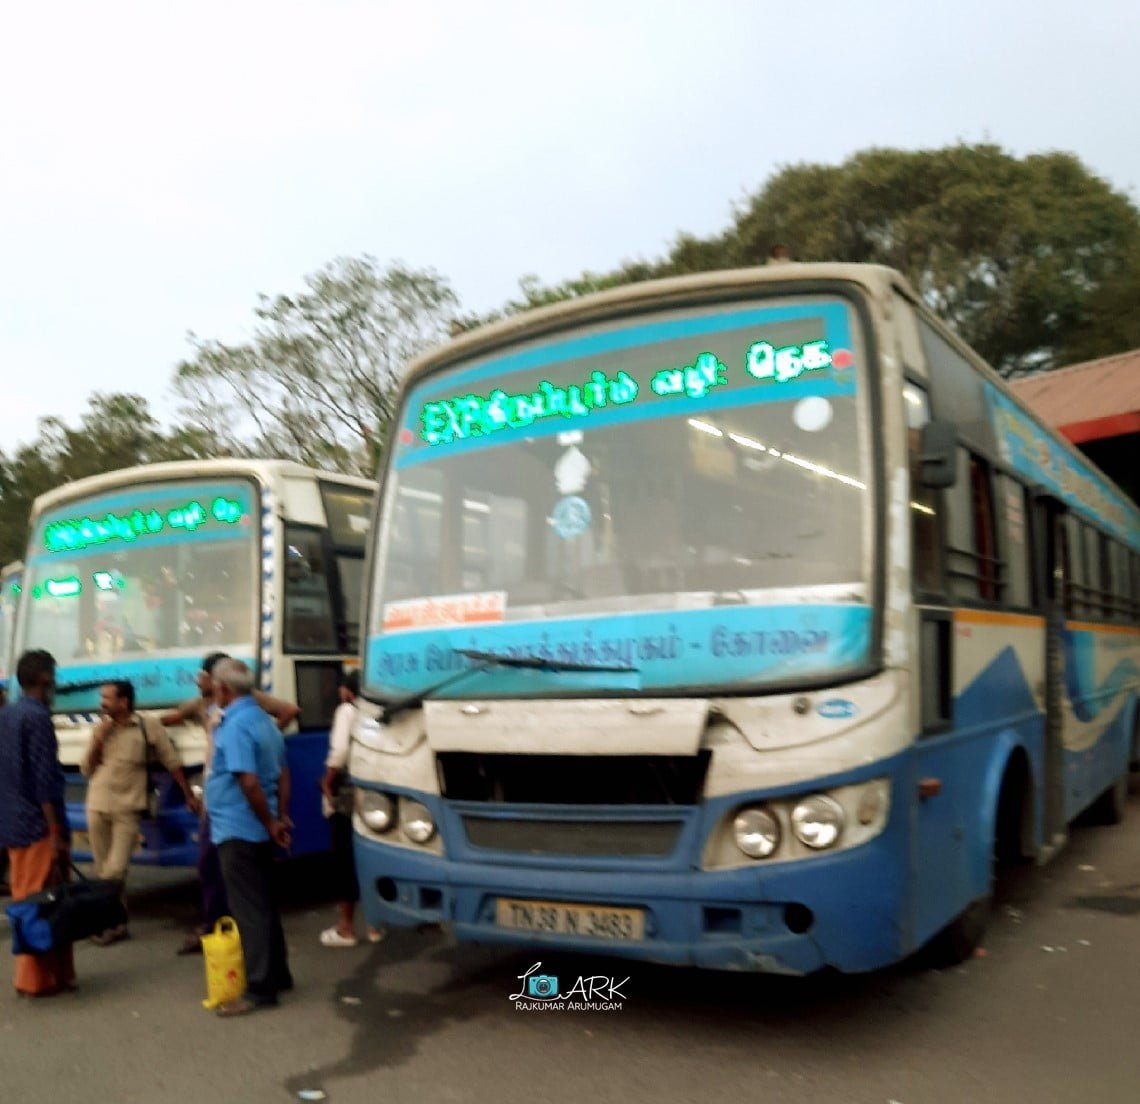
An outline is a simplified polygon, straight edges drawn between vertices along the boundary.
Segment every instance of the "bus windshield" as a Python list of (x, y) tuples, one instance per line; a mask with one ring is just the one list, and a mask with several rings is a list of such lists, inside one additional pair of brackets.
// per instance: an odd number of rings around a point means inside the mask
[[(193, 674), (204, 653), (218, 649), (247, 660), (255, 656), (255, 620), (258, 499), (252, 483), (240, 480), (149, 483), (71, 501), (38, 517), (32, 536), (24, 583), (27, 611), (22, 623), (21, 648), (44, 648), (53, 653), (59, 665), (57, 680), (61, 685), (107, 678), (133, 679), (139, 706), (148, 708), (171, 704), (194, 693)], [(59, 707), (69, 711), (95, 708), (97, 690), (61, 696)]]
[[(796, 602), (867, 602), (870, 557), (870, 462), (860, 376), (864, 347), (854, 311), (844, 300), (822, 298), (684, 311), (581, 331), (570, 340), (529, 346), (430, 378), (411, 393), (401, 413), (401, 433), (386, 484), (369, 633), (382, 654), (403, 648), (408, 632), (450, 630), (441, 644), (472, 647), (471, 630), (493, 624), (613, 616), (631, 616)], [(693, 642), (676, 615), (667, 628), (690, 657), (709, 644), (707, 614)], [(367, 667), (371, 685), (405, 684), (406, 660)], [(728, 663), (712, 682), (734, 681), (741, 676)], [(521, 638), (511, 641), (514, 654), (528, 651)], [(563, 660), (590, 661), (580, 650)], [(687, 682), (681, 670), (664, 681)]]

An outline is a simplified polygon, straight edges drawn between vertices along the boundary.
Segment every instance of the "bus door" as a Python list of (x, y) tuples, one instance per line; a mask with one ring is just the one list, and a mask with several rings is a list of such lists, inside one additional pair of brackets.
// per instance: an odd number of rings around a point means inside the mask
[(1044, 687), (1045, 731), (1044, 823), (1042, 861), (1047, 861), (1067, 840), (1067, 818), (1065, 812), (1065, 770), (1063, 744), (1064, 714), (1064, 663), (1063, 634), (1066, 611), (1066, 596), (1071, 574), (1071, 560), (1064, 523), (1067, 507), (1053, 495), (1039, 494), (1035, 503), (1035, 529), (1040, 538), (1035, 542), (1038, 550), (1038, 576), (1041, 588), (1040, 602), (1045, 618), (1045, 683)]

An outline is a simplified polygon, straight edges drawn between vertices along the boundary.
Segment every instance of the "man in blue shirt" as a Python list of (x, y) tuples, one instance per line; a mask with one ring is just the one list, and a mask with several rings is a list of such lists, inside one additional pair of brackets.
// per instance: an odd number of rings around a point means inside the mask
[(273, 888), (274, 846), (286, 848), (290, 845), (290, 822), (288, 818), (289, 782), (284, 740), (277, 727), (252, 697), (253, 673), (242, 662), (226, 658), (213, 666), (214, 695), (223, 717), (214, 734), (214, 751), (205, 792), (213, 842), (217, 845), (228, 899), (241, 936), (246, 972), (246, 993), (240, 998), (217, 1009), (220, 1016), (235, 1016), (277, 1004), (278, 992), (292, 988), (284, 937)]
[[(55, 660), (47, 651), (26, 651), (18, 660), (16, 674), (22, 697), (13, 705), (0, 708), (0, 847), (8, 849), (12, 895), (15, 901), (30, 896), (67, 877), (70, 864), (70, 836), (65, 807), (65, 785), (50, 708), (55, 688)], [(44, 996), (72, 989), (76, 986), (71, 945), (40, 954), (15, 955), (15, 988), (23, 995)]]

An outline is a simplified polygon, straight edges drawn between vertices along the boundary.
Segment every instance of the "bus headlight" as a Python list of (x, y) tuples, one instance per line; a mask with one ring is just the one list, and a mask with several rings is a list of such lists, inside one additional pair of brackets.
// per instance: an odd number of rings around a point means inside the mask
[(780, 826), (775, 816), (766, 809), (758, 807), (741, 809), (735, 817), (733, 823), (733, 830), (735, 841), (739, 849), (750, 858), (761, 859), (771, 856), (779, 846), (780, 838)]
[(400, 803), (400, 826), (404, 833), (409, 839), (418, 844), (426, 844), (435, 833), (436, 827), (430, 812), (424, 805), (417, 801), (402, 799)]
[(370, 830), (379, 833), (385, 832), (392, 826), (394, 817), (394, 808), (392, 799), (386, 794), (358, 788), (356, 792), (356, 808), (364, 823)]
[(814, 850), (823, 850), (834, 846), (839, 840), (845, 825), (845, 816), (842, 806), (830, 796), (816, 794), (799, 801), (792, 810), (791, 817), (792, 829), (798, 840), (806, 846)]

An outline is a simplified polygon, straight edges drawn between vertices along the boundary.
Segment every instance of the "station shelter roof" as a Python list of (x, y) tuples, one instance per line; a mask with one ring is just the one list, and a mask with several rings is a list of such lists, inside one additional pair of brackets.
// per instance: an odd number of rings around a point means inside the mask
[(1140, 432), (1140, 348), (1132, 351), (1008, 381), (1014, 391), (1036, 414), (1077, 445)]

